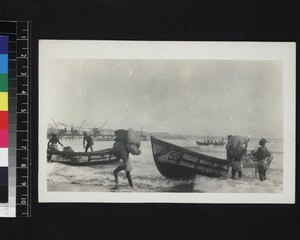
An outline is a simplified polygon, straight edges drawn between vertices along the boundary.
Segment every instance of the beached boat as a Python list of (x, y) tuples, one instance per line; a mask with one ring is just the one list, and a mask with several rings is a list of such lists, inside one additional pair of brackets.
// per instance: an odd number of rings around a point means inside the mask
[(225, 141), (216, 142), (218, 141), (210, 142), (204, 142), (196, 141), (196, 144), (199, 146), (211, 146), (209, 145), (216, 146), (221, 146), (225, 145)]
[(50, 162), (54, 162), (61, 163), (74, 166), (84, 166), (102, 164), (107, 164), (119, 161), (115, 156), (109, 153), (111, 149), (107, 149), (91, 152), (77, 152), (61, 151), (47, 150), (47, 160)]
[(228, 171), (229, 165), (228, 161), (224, 159), (221, 159), (210, 156), (182, 147), (173, 144), (153, 137), (151, 137), (152, 150), (155, 163), (160, 173), (167, 178), (189, 178), (193, 177), (197, 174), (202, 175), (213, 177), (218, 177), (226, 175)]

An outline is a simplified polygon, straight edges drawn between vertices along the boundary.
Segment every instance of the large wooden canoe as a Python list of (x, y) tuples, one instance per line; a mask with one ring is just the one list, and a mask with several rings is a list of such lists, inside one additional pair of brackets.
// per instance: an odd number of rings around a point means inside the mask
[(77, 152), (59, 151), (47, 150), (47, 157), (48, 161), (61, 163), (74, 166), (84, 166), (102, 164), (106, 164), (116, 162), (120, 160), (115, 157), (115, 156), (110, 154), (110, 149), (111, 148), (92, 152)]
[(189, 178), (193, 177), (197, 174), (213, 177), (217, 177), (224, 176), (228, 172), (229, 164), (227, 160), (217, 158), (193, 151), (153, 137), (151, 137), (152, 150), (154, 158), (155, 163), (160, 173), (167, 178), (173, 178), (177, 179), (184, 178)]

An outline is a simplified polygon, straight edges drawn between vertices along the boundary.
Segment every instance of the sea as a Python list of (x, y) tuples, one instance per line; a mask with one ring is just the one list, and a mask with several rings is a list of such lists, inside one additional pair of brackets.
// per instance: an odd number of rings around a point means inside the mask
[[(130, 155), (131, 162), (133, 169), (131, 172), (134, 188), (130, 188), (124, 171), (119, 172), (119, 183), (117, 187), (114, 181), (113, 170), (117, 167), (119, 163), (114, 163), (102, 165), (86, 166), (71, 166), (60, 163), (47, 162), (47, 190), (57, 192), (150, 192), (180, 192), (225, 193), (281, 193), (283, 189), (283, 139), (268, 139), (267, 147), (273, 155), (273, 160), (267, 173), (265, 182), (259, 181), (259, 177), (254, 168), (244, 168), (242, 178), (231, 179), (231, 168), (226, 176), (218, 178), (214, 178), (198, 175), (194, 179), (184, 180), (180, 180), (168, 179), (162, 176), (155, 165), (150, 141), (142, 141), (140, 149), (142, 153), (139, 155)], [(176, 140), (164, 140), (171, 143), (218, 158), (226, 159), (226, 152), (224, 146), (197, 146), (195, 139)], [(84, 151), (81, 140), (61, 140), (64, 146), (68, 146), (72, 147), (74, 151)], [(94, 141), (94, 151), (112, 147), (114, 142), (112, 141)], [(248, 152), (255, 150), (259, 147), (258, 143), (259, 139), (251, 139), (248, 145)], [(199, 137), (199, 141), (204, 140)]]

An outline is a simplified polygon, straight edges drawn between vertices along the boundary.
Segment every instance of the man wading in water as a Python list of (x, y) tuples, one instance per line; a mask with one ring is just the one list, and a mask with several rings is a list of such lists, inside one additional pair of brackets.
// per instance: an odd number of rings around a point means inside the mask
[[(131, 163), (129, 157), (129, 152), (126, 144), (119, 142), (115, 141), (113, 149), (114, 149), (114, 154), (115, 154), (117, 158), (121, 159), (123, 162), (115, 169), (113, 173), (115, 177), (115, 183), (118, 184), (118, 173), (123, 170), (125, 171), (128, 182), (131, 188), (133, 188), (133, 185), (130, 172), (132, 169)], [(117, 184), (116, 187), (117, 189)]]
[[(47, 145), (48, 149), (48, 150), (55, 151), (59, 151), (57, 144), (57, 143), (61, 145), (63, 148), (63, 144), (59, 141), (59, 139), (56, 134), (52, 134), (52, 136)], [(49, 154), (47, 158), (48, 161), (50, 161), (52, 157), (52, 154)]]
[(227, 140), (228, 140), (226, 146), (227, 155), (227, 159), (232, 166), (231, 178), (234, 179), (236, 174), (237, 172), (240, 179), (242, 176), (242, 163), (241, 159), (247, 152), (247, 145), (250, 139), (250, 136), (246, 137), (228, 135)]
[[(93, 147), (93, 141), (91, 137), (86, 134), (88, 133), (84, 132), (83, 135), (84, 133), (83, 142), (83, 148), (85, 148), (85, 152), (87, 152), (90, 147), (91, 151), (92, 153), (93, 151), (92, 145)], [(85, 141), (87, 142), (86, 147), (85, 145)]]
[(258, 160), (258, 169), (260, 181), (264, 181), (266, 178), (266, 172), (268, 164), (268, 163), (266, 160), (266, 158), (271, 156), (270, 152), (269, 151), (265, 145), (265, 144), (269, 142), (264, 138), (262, 138), (261, 140), (260, 138), (259, 145), (262, 147), (259, 147), (257, 151), (254, 155)]
[(122, 160), (123, 162), (114, 170), (113, 174), (114, 174), (116, 186), (113, 188), (115, 189), (117, 188), (118, 180), (118, 173), (123, 170), (126, 172), (126, 176), (129, 184), (132, 189), (133, 187), (130, 171), (131, 173), (132, 169), (131, 163), (129, 157), (129, 153), (133, 154), (134, 155), (138, 155), (142, 152), (139, 149), (141, 140), (141, 136), (128, 131), (129, 130), (127, 130), (120, 129), (115, 131), (116, 138), (112, 149), (111, 150), (111, 154), (114, 154), (117, 158)]
[(57, 144), (57, 143), (61, 145), (63, 148), (63, 144), (59, 141), (59, 139), (56, 134), (52, 134), (52, 136), (47, 145), (49, 150), (55, 151), (59, 151)]

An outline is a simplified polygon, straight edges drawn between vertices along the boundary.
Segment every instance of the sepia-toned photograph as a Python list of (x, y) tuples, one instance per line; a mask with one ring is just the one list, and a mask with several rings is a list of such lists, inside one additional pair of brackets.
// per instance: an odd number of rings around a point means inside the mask
[(40, 40), (39, 45), (39, 202), (172, 202), (201, 203), (294, 203), (295, 191), (295, 45), (290, 43), (159, 42)]

